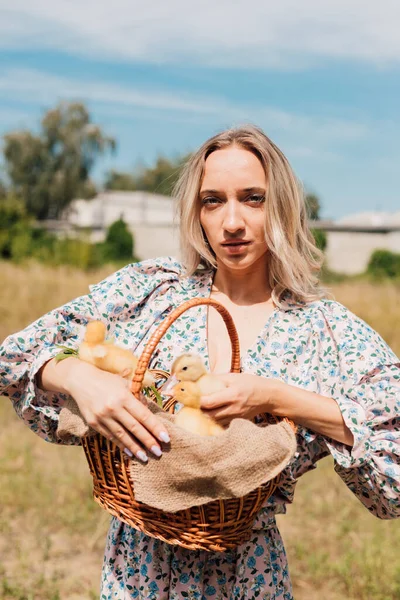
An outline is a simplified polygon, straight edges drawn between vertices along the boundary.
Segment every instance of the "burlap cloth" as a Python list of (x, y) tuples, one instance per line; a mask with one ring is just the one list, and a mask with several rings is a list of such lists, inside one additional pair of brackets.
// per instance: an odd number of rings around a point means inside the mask
[(69, 442), (73, 437), (82, 438), (96, 434), (94, 430), (89, 427), (81, 414), (75, 401), (71, 397), (67, 397), (64, 403), (64, 405), (60, 412), (57, 427), (57, 437), (64, 442)]
[[(152, 507), (171, 513), (207, 503), (217, 499), (240, 498), (277, 476), (287, 465), (296, 451), (296, 436), (291, 426), (283, 421), (277, 424), (257, 425), (244, 419), (234, 419), (227, 430), (222, 435), (206, 437), (194, 435), (175, 425), (173, 415), (165, 412), (152, 401), (147, 401), (149, 408), (164, 424), (171, 438), (171, 444), (163, 447), (163, 456), (158, 459), (150, 455), (147, 464), (135, 459), (129, 460), (129, 470), (133, 483), (136, 500)], [(67, 440), (68, 416), (64, 411), (62, 423), (63, 429), (57, 431)], [(75, 423), (73, 435), (77, 435), (76, 418), (78, 413), (74, 414), (70, 413), (71, 421)], [(87, 424), (84, 435), (91, 435)]]

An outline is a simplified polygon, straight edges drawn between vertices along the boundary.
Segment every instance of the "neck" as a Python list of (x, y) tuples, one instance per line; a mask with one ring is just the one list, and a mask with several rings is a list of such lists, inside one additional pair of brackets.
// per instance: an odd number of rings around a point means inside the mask
[(233, 303), (242, 305), (259, 303), (268, 301), (271, 297), (271, 289), (268, 280), (268, 273), (265, 258), (264, 258), (247, 269), (239, 270), (233, 270), (226, 267), (226, 265), (219, 265), (215, 274), (213, 285), (213, 292), (220, 293), (226, 295)]

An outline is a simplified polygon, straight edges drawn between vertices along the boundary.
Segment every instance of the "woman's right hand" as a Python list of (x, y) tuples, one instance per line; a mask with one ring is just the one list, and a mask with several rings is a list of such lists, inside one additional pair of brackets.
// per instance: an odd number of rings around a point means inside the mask
[(149, 459), (144, 449), (148, 450), (156, 456), (161, 456), (162, 452), (159, 442), (169, 443), (170, 439), (167, 430), (156, 416), (138, 399), (130, 391), (128, 381), (119, 376), (99, 369), (78, 359), (70, 357), (54, 367), (55, 371), (64, 366), (65, 374), (63, 379), (65, 391), (73, 397), (88, 425), (113, 442), (129, 455), (134, 455), (145, 462)]

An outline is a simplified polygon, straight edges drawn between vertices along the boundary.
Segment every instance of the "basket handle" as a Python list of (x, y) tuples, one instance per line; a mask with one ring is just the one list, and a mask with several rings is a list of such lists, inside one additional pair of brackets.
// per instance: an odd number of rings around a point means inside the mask
[(131, 384), (131, 391), (136, 396), (140, 392), (145, 372), (149, 365), (151, 357), (157, 345), (172, 323), (183, 313), (194, 306), (203, 305), (213, 306), (221, 315), (225, 323), (230, 339), (232, 348), (231, 363), (231, 373), (240, 373), (240, 350), (238, 334), (232, 318), (230, 314), (226, 308), (218, 302), (209, 298), (194, 298), (185, 302), (170, 313), (166, 319), (160, 324), (147, 343), (138, 362), (134, 377)]

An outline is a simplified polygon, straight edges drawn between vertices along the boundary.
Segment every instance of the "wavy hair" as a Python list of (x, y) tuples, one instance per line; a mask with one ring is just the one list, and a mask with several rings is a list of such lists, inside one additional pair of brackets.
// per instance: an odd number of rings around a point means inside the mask
[(215, 257), (208, 243), (200, 223), (200, 209), (199, 194), (207, 157), (214, 151), (234, 146), (242, 148), (255, 154), (263, 166), (266, 176), (267, 188), (265, 206), (265, 238), (269, 251), (268, 274), (274, 302), (279, 305), (284, 295), (290, 293), (293, 298), (301, 302), (309, 302), (321, 298), (324, 294), (319, 285), (318, 275), (323, 262), (323, 254), (316, 246), (315, 241), (309, 228), (303, 188), (281, 150), (256, 126), (248, 125), (226, 130), (210, 138), (189, 158), (182, 171), (174, 190), (180, 222), (180, 239), (182, 258), (187, 271), (190, 276), (200, 267), (217, 268)]

